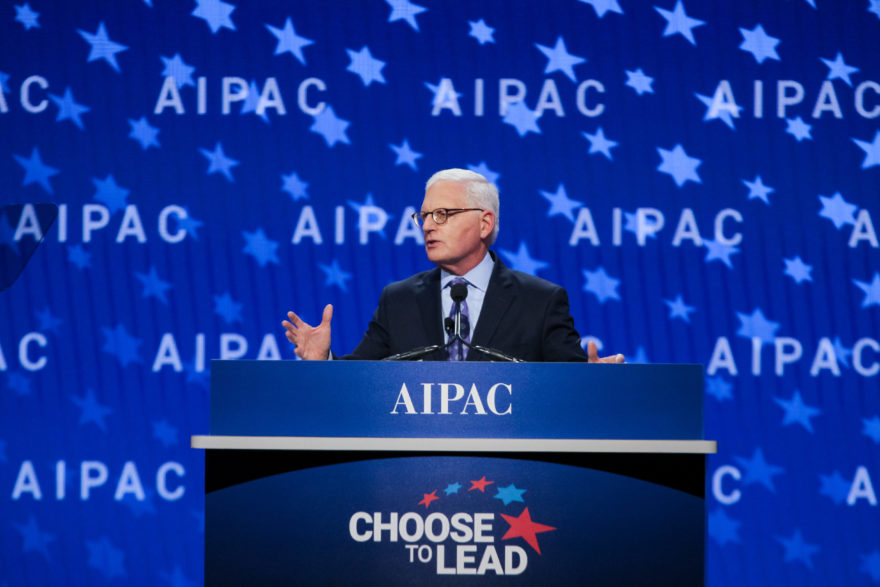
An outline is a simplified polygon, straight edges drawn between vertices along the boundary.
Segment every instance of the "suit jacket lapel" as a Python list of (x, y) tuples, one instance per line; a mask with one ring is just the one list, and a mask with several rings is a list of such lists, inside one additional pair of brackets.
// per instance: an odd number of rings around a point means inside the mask
[(478, 345), (489, 346), (493, 336), (513, 300), (509, 271), (501, 262), (495, 254), (491, 253), (495, 264), (486, 293), (475, 332), (472, 338), (472, 343)]
[(443, 344), (445, 340), (442, 327), (442, 306), (440, 292), (440, 269), (436, 268), (429, 272), (417, 287), (415, 292), (416, 302), (419, 306), (423, 328), (427, 338), (424, 345)]

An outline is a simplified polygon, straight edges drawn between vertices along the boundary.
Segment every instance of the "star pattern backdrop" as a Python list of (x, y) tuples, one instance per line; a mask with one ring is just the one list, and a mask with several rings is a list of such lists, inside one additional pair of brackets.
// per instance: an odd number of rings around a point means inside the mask
[[(18, 281), (0, 296), (0, 584), (110, 583), (192, 585), (203, 579), (203, 454), (188, 448), (188, 436), (206, 432), (210, 358), (294, 359), (279, 322), (290, 308), (316, 323), (326, 302), (334, 304), (333, 350), (348, 353), (360, 339), (384, 285), (430, 267), (409, 215), (420, 206), (425, 180), (436, 170), (456, 166), (480, 172), (500, 187), (502, 206), (496, 251), (507, 265), (566, 286), (578, 332), (608, 353), (624, 352), (630, 362), (688, 362), (706, 365), (705, 436), (721, 443), (707, 474), (707, 579), (709, 584), (880, 584), (880, 522), (876, 493), (880, 472), (880, 247), (876, 230), (880, 217), (880, 1), (752, 0), (701, 3), (693, 0), (473, 1), (226, 2), (222, 0), (15, 0), (0, 7), (0, 166), (0, 258), (9, 268), (33, 255)], [(57, 203), (58, 215), (52, 226), (28, 204)]]

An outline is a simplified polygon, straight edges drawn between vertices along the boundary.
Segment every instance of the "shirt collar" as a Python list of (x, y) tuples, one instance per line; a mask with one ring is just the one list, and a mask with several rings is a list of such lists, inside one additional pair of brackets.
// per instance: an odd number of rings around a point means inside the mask
[[(484, 292), (487, 290), (494, 266), (494, 262), (488, 251), (482, 261), (475, 267), (466, 274), (462, 276), (470, 285), (479, 289)], [(460, 277), (447, 272), (445, 269), (441, 269), (441, 289), (447, 287), (448, 283), (457, 277)]]

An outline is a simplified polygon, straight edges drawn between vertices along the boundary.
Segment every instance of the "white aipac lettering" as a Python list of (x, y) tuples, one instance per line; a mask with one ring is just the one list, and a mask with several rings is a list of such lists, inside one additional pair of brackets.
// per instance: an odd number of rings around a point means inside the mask
[(82, 239), (85, 244), (91, 241), (93, 231), (101, 229), (107, 226), (110, 218), (110, 214), (107, 207), (99, 204), (84, 204), (82, 211)]
[(700, 247), (704, 245), (699, 230), (693, 210), (689, 208), (683, 208), (674, 236), (672, 243), (673, 246), (678, 247), (684, 239), (689, 239), (695, 246)]
[(820, 371), (824, 369), (829, 369), (834, 376), (840, 376), (841, 374), (835, 350), (831, 340), (827, 337), (822, 337), (819, 341), (810, 371), (810, 376), (817, 377)]
[(182, 115), (185, 111), (175, 78), (171, 77), (166, 77), (163, 82), (153, 113), (156, 115), (162, 114), (165, 108), (170, 107), (174, 108), (175, 114)]
[[(796, 105), (803, 101), (805, 93), (803, 85), (799, 82), (794, 80), (777, 80), (777, 118), (786, 118), (786, 110), (788, 106)], [(789, 89), (795, 90), (793, 94), (788, 93)]]
[(424, 238), (422, 230), (412, 221), (412, 216), (417, 210), (413, 207), (408, 205), (403, 212), (394, 241), (395, 246), (403, 244), (404, 240), (411, 237), (416, 245), (424, 245)]
[(301, 211), (290, 243), (295, 245), (300, 243), (303, 238), (307, 237), (311, 238), (316, 245), (320, 245), (323, 241), (314, 210), (311, 205), (305, 205)]
[(853, 367), (856, 372), (865, 377), (871, 377), (876, 375), (880, 370), (880, 363), (875, 360), (872, 365), (866, 366), (863, 362), (863, 353), (865, 348), (869, 347), (876, 353), (880, 353), (880, 345), (876, 340), (869, 338), (862, 338), (857, 341), (853, 348)]
[(168, 477), (169, 473), (174, 473), (177, 477), (181, 477), (185, 476), (185, 468), (179, 463), (170, 461), (163, 464), (158, 470), (156, 476), (156, 484), (157, 492), (161, 498), (167, 501), (174, 501), (182, 498), (185, 492), (185, 487), (181, 484), (171, 491), (168, 487)]
[(18, 473), (11, 497), (14, 501), (19, 500), (23, 493), (29, 493), (34, 499), (38, 501), (42, 499), (42, 494), (39, 483), (33, 464), (30, 460), (23, 461)]
[(741, 471), (732, 465), (726, 465), (718, 468), (712, 476), (712, 489), (713, 495), (718, 502), (724, 505), (731, 505), (738, 502), (741, 498), (742, 494), (739, 489), (735, 489), (729, 493), (724, 492), (722, 486), (724, 478), (728, 476), (738, 482), (741, 478)]
[(175, 338), (173, 333), (167, 332), (162, 337), (152, 367), (152, 372), (159, 372), (165, 365), (170, 365), (175, 372), (181, 372), (183, 367), (176, 343)]
[(303, 113), (313, 116), (321, 113), (327, 105), (322, 101), (313, 106), (309, 104), (307, 97), (308, 91), (311, 87), (315, 87), (319, 91), (326, 91), (327, 87), (324, 81), (318, 78), (311, 77), (301, 82), (298, 88), (298, 106)]
[(138, 501), (143, 501), (145, 498), (145, 493), (138, 474), (136, 466), (133, 461), (127, 461), (124, 465), (118, 481), (114, 497), (115, 501), (120, 501), (124, 498), (126, 494), (133, 494)]
[(854, 102), (855, 108), (858, 114), (867, 119), (872, 119), (880, 116), (880, 102), (876, 103), (871, 110), (866, 110), (864, 100), (864, 94), (868, 89), (872, 90), (875, 94), (880, 95), (880, 84), (874, 81), (866, 80), (858, 85), (855, 91)]
[[(406, 409), (405, 414), (416, 414), (416, 411), (405, 382), (404, 382), (401, 387), (394, 405), (390, 413), (396, 415), (398, 407), (402, 405)], [(428, 395), (425, 404), (429, 410), (426, 413), (430, 414), (430, 396)]]
[(105, 464), (99, 461), (82, 461), (80, 469), (80, 494), (81, 500), (86, 501), (89, 499), (91, 490), (101, 486), (106, 483), (109, 475), (108, 468)]
[(821, 118), (822, 114), (827, 111), (832, 112), (837, 119), (842, 119), (843, 117), (839, 102), (832, 83), (830, 80), (825, 80), (822, 84), (812, 114), (812, 118)]
[(248, 345), (247, 339), (242, 335), (235, 333), (222, 333), (220, 339), (220, 359), (240, 359), (247, 353)]
[(775, 353), (775, 373), (778, 377), (783, 375), (785, 365), (797, 362), (801, 357), (803, 353), (803, 346), (797, 339), (789, 337), (778, 337), (774, 339)]
[(707, 119), (715, 119), (721, 117), (722, 112), (728, 113), (734, 118), (738, 118), (740, 108), (737, 104), (733, 95), (732, 89), (729, 80), (720, 80), (713, 94), (712, 101), (706, 116)]
[[(234, 102), (240, 102), (247, 99), (249, 91), (247, 81), (240, 77), (228, 76), (222, 77), (221, 104), (221, 114), (228, 115), (231, 111), (231, 104)], [(234, 91), (232, 87), (238, 88)]]
[(173, 233), (169, 230), (168, 223), (169, 217), (177, 217), (179, 226), (181, 220), (188, 218), (188, 213), (183, 207), (176, 205), (168, 205), (161, 210), (158, 219), (158, 231), (161, 238), (166, 242), (173, 244), (181, 242), (187, 237), (187, 231), (183, 228), (179, 228)]
[(877, 506), (877, 500), (869, 473), (865, 466), (859, 466), (856, 471), (847, 499), (847, 504), (852, 507), (860, 499), (866, 499), (871, 506)]
[(715, 240), (720, 244), (728, 246), (734, 246), (740, 243), (743, 237), (741, 233), (734, 233), (732, 237), (726, 237), (724, 234), (724, 219), (731, 218), (737, 222), (742, 223), (743, 219), (742, 215), (735, 209), (726, 208), (720, 211), (715, 218)]
[(848, 243), (849, 248), (855, 248), (859, 245), (860, 241), (867, 241), (872, 248), (876, 248), (880, 247), (876, 233), (873, 224), (870, 213), (867, 209), (860, 209)]
[(542, 116), (545, 110), (552, 109), (558, 117), (565, 117), (565, 114), (556, 85), (552, 78), (547, 78), (544, 82), (538, 101), (535, 108), (535, 114), (538, 118)]
[(597, 80), (590, 79), (582, 82), (578, 85), (576, 96), (576, 102), (578, 110), (585, 116), (590, 117), (596, 117), (602, 114), (605, 108), (605, 104), (601, 102), (597, 102), (595, 106), (591, 107), (587, 106), (586, 95), (588, 90), (593, 89), (599, 93), (605, 93), (605, 88), (603, 84)]
[(134, 236), (139, 243), (143, 243), (147, 240), (137, 207), (133, 203), (126, 206), (125, 210), (116, 239), (116, 243), (122, 243), (128, 236)]
[(599, 236), (589, 208), (583, 207), (578, 210), (578, 213), (568, 243), (571, 246), (576, 246), (582, 239), (586, 238), (595, 246), (599, 246), (600, 242)]
[(719, 369), (726, 369), (731, 376), (736, 376), (738, 372), (731, 347), (727, 337), (721, 336), (716, 341), (710, 361), (706, 371), (709, 376), (714, 375)]
[(2, 345), (0, 345), (0, 371), (7, 371), (8, 367), (2, 350)]
[[(510, 78), (501, 78), (499, 81), (499, 115), (503, 117), (507, 114), (507, 110), (510, 105), (521, 102), (525, 99), (526, 91), (526, 87), (525, 83), (518, 79)], [(509, 91), (512, 87), (515, 91), (512, 95)]]
[(255, 113), (259, 116), (263, 116), (268, 108), (275, 108), (277, 115), (286, 115), (286, 110), (278, 85), (276, 78), (272, 77), (268, 77), (260, 94)]
[(43, 233), (33, 204), (28, 203), (23, 206), (22, 212), (13, 237), (14, 242), (19, 242), (24, 235), (31, 235), (38, 243), (43, 237)]
[(19, 344), (19, 361), (22, 367), (29, 371), (36, 371), (44, 369), (49, 359), (44, 355), (40, 356), (35, 360), (31, 360), (28, 349), (29, 345), (33, 342), (44, 349), (48, 344), (47, 338), (41, 332), (30, 332), (23, 337)]
[(389, 218), (387, 212), (378, 206), (366, 205), (359, 206), (359, 243), (363, 245), (368, 244), (370, 233), (382, 231)]
[(48, 100), (44, 98), (36, 105), (31, 102), (30, 95), (30, 89), (31, 85), (36, 84), (42, 89), (48, 89), (49, 83), (44, 77), (37, 75), (32, 75), (25, 79), (20, 88), (20, 102), (25, 111), (34, 114), (44, 111), (48, 106)]
[(281, 360), (281, 356), (276, 337), (271, 333), (266, 333), (263, 338), (256, 358), (258, 360)]
[(655, 208), (643, 208), (641, 207), (636, 209), (636, 238), (639, 246), (645, 246), (649, 236), (653, 236), (662, 229), (665, 223), (665, 219), (663, 213), (659, 210)]
[(458, 99), (458, 95), (455, 90), (452, 80), (449, 78), (442, 78), (439, 83), (433, 99), (433, 103), (432, 116), (439, 116), (442, 110), (447, 109), (452, 112), (454, 116), (461, 116), (462, 114)]

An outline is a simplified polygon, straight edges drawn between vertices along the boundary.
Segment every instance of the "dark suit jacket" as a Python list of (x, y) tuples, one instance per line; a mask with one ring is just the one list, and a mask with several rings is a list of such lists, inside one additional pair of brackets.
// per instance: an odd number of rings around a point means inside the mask
[[(582, 348), (570, 314), (567, 294), (563, 288), (548, 281), (505, 267), (493, 252), (495, 263), (477, 325), (471, 339), (472, 344), (493, 348), (527, 361), (586, 361), (587, 357)], [(442, 310), (440, 284), (441, 270), (436, 268), (388, 285), (384, 289), (365, 336), (352, 353), (341, 358), (360, 360), (375, 360), (421, 347), (444, 343), (446, 338), (442, 328)], [(471, 349), (466, 360), (493, 360), (485, 354)], [(446, 351), (439, 351), (426, 356), (424, 360), (446, 360)]]

